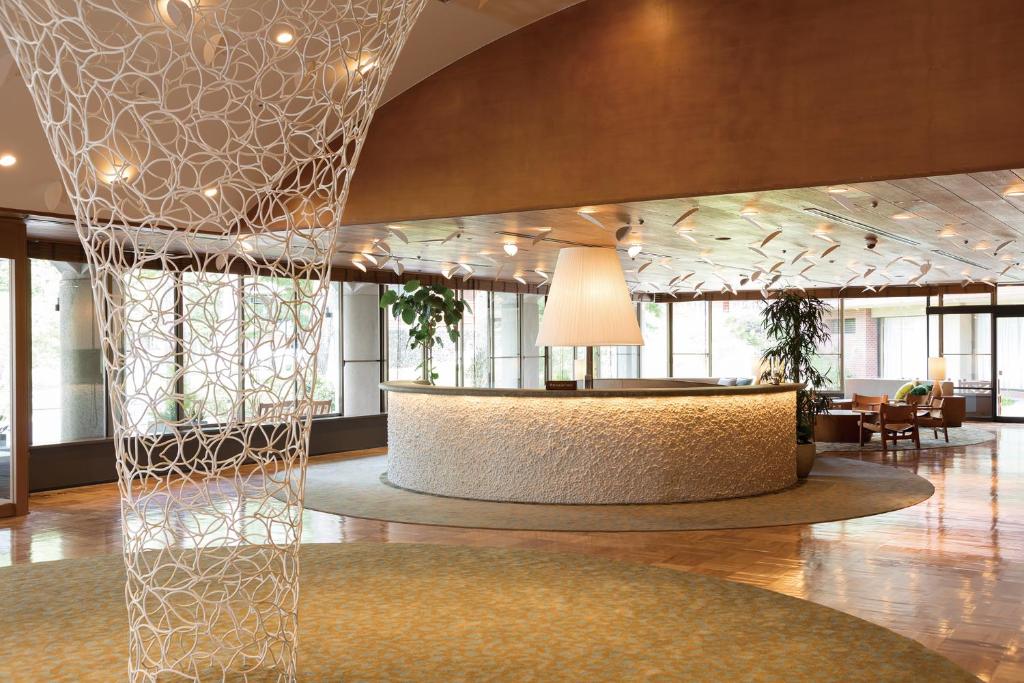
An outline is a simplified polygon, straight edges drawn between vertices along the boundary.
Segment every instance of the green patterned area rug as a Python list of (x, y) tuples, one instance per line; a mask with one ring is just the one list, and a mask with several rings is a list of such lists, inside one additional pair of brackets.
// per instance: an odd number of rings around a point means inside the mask
[(308, 470), (305, 499), (307, 508), (334, 514), (397, 522), (477, 528), (565, 531), (650, 531), (746, 528), (832, 521), (878, 514), (910, 506), (931, 497), (934, 487), (925, 479), (905, 469), (837, 457), (818, 458), (809, 479), (783, 492), (746, 498), (694, 503), (635, 505), (563, 505), (506, 503), (439, 497), (396, 488), (381, 479), (386, 469), (386, 455), (321, 463), (311, 460)]
[[(667, 569), (562, 554), (443, 546), (357, 543), (302, 546), (299, 681), (625, 681), (629, 680), (914, 682), (973, 681), (974, 677), (916, 642), (844, 613), (758, 588)], [(24, 565), (0, 570), (0, 680), (43, 681), (116, 681), (125, 679), (126, 637), (122, 558), (115, 556)]]
[[(920, 429), (921, 450), (948, 447), (975, 445), (994, 440), (996, 436), (993, 432), (973, 427), (961, 427), (948, 429), (949, 441), (945, 441), (943, 432), (939, 429), (937, 438), (931, 429)], [(817, 453), (838, 452), (879, 452), (883, 450), (879, 435), (872, 435), (872, 439), (863, 446), (856, 443), (834, 442), (817, 442)], [(910, 442), (900, 440), (898, 448), (890, 446), (888, 451), (909, 451), (916, 450)]]

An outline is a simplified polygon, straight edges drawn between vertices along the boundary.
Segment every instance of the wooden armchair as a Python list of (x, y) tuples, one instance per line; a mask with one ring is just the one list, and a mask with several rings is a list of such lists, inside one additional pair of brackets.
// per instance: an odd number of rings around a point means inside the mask
[(920, 440), (918, 424), (918, 407), (907, 405), (898, 406), (884, 403), (880, 407), (877, 416), (877, 422), (869, 421), (863, 421), (863, 428), (870, 432), (878, 432), (882, 440), (883, 453), (887, 452), (889, 441), (898, 446), (899, 440), (912, 440), (916, 448), (920, 448)]
[(935, 438), (938, 439), (938, 429), (942, 429), (944, 433), (945, 441), (949, 443), (948, 430), (948, 424), (944, 412), (944, 399), (940, 398), (932, 398), (928, 412), (918, 415), (918, 423), (919, 427), (928, 428), (932, 428)]
[(859, 424), (859, 431), (860, 445), (863, 446), (868, 435), (865, 431), (865, 419), (868, 413), (863, 411), (873, 412), (877, 412), (882, 404), (887, 403), (888, 399), (887, 393), (880, 396), (872, 396), (862, 395), (854, 393), (851, 402), (850, 409), (854, 411), (860, 411)]

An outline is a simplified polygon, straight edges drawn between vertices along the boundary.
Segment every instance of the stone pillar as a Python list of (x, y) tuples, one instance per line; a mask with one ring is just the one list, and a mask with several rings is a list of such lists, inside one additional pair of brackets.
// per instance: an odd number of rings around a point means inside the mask
[(105, 393), (103, 380), (99, 334), (96, 325), (89, 271), (85, 264), (54, 262), (62, 277), (59, 288), (59, 323), (61, 362), (61, 442), (105, 436)]

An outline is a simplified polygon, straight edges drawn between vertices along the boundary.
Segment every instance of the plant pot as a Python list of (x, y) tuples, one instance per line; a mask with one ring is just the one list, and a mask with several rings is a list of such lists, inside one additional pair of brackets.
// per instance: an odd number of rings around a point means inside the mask
[(802, 479), (807, 477), (812, 470), (816, 454), (816, 444), (811, 443), (807, 444), (797, 444), (797, 461), (796, 466), (798, 478)]

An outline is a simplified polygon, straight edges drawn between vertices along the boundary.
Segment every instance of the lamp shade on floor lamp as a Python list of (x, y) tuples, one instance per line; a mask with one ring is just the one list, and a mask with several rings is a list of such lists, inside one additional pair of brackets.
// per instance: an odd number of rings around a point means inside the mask
[(928, 357), (928, 378), (933, 381), (933, 395), (939, 399), (942, 395), (941, 383), (946, 377), (947, 372), (946, 361), (944, 357)]
[(629, 294), (618, 254), (613, 248), (587, 247), (562, 248), (559, 253), (537, 340), (537, 346), (588, 346), (644, 345), (635, 308)]

